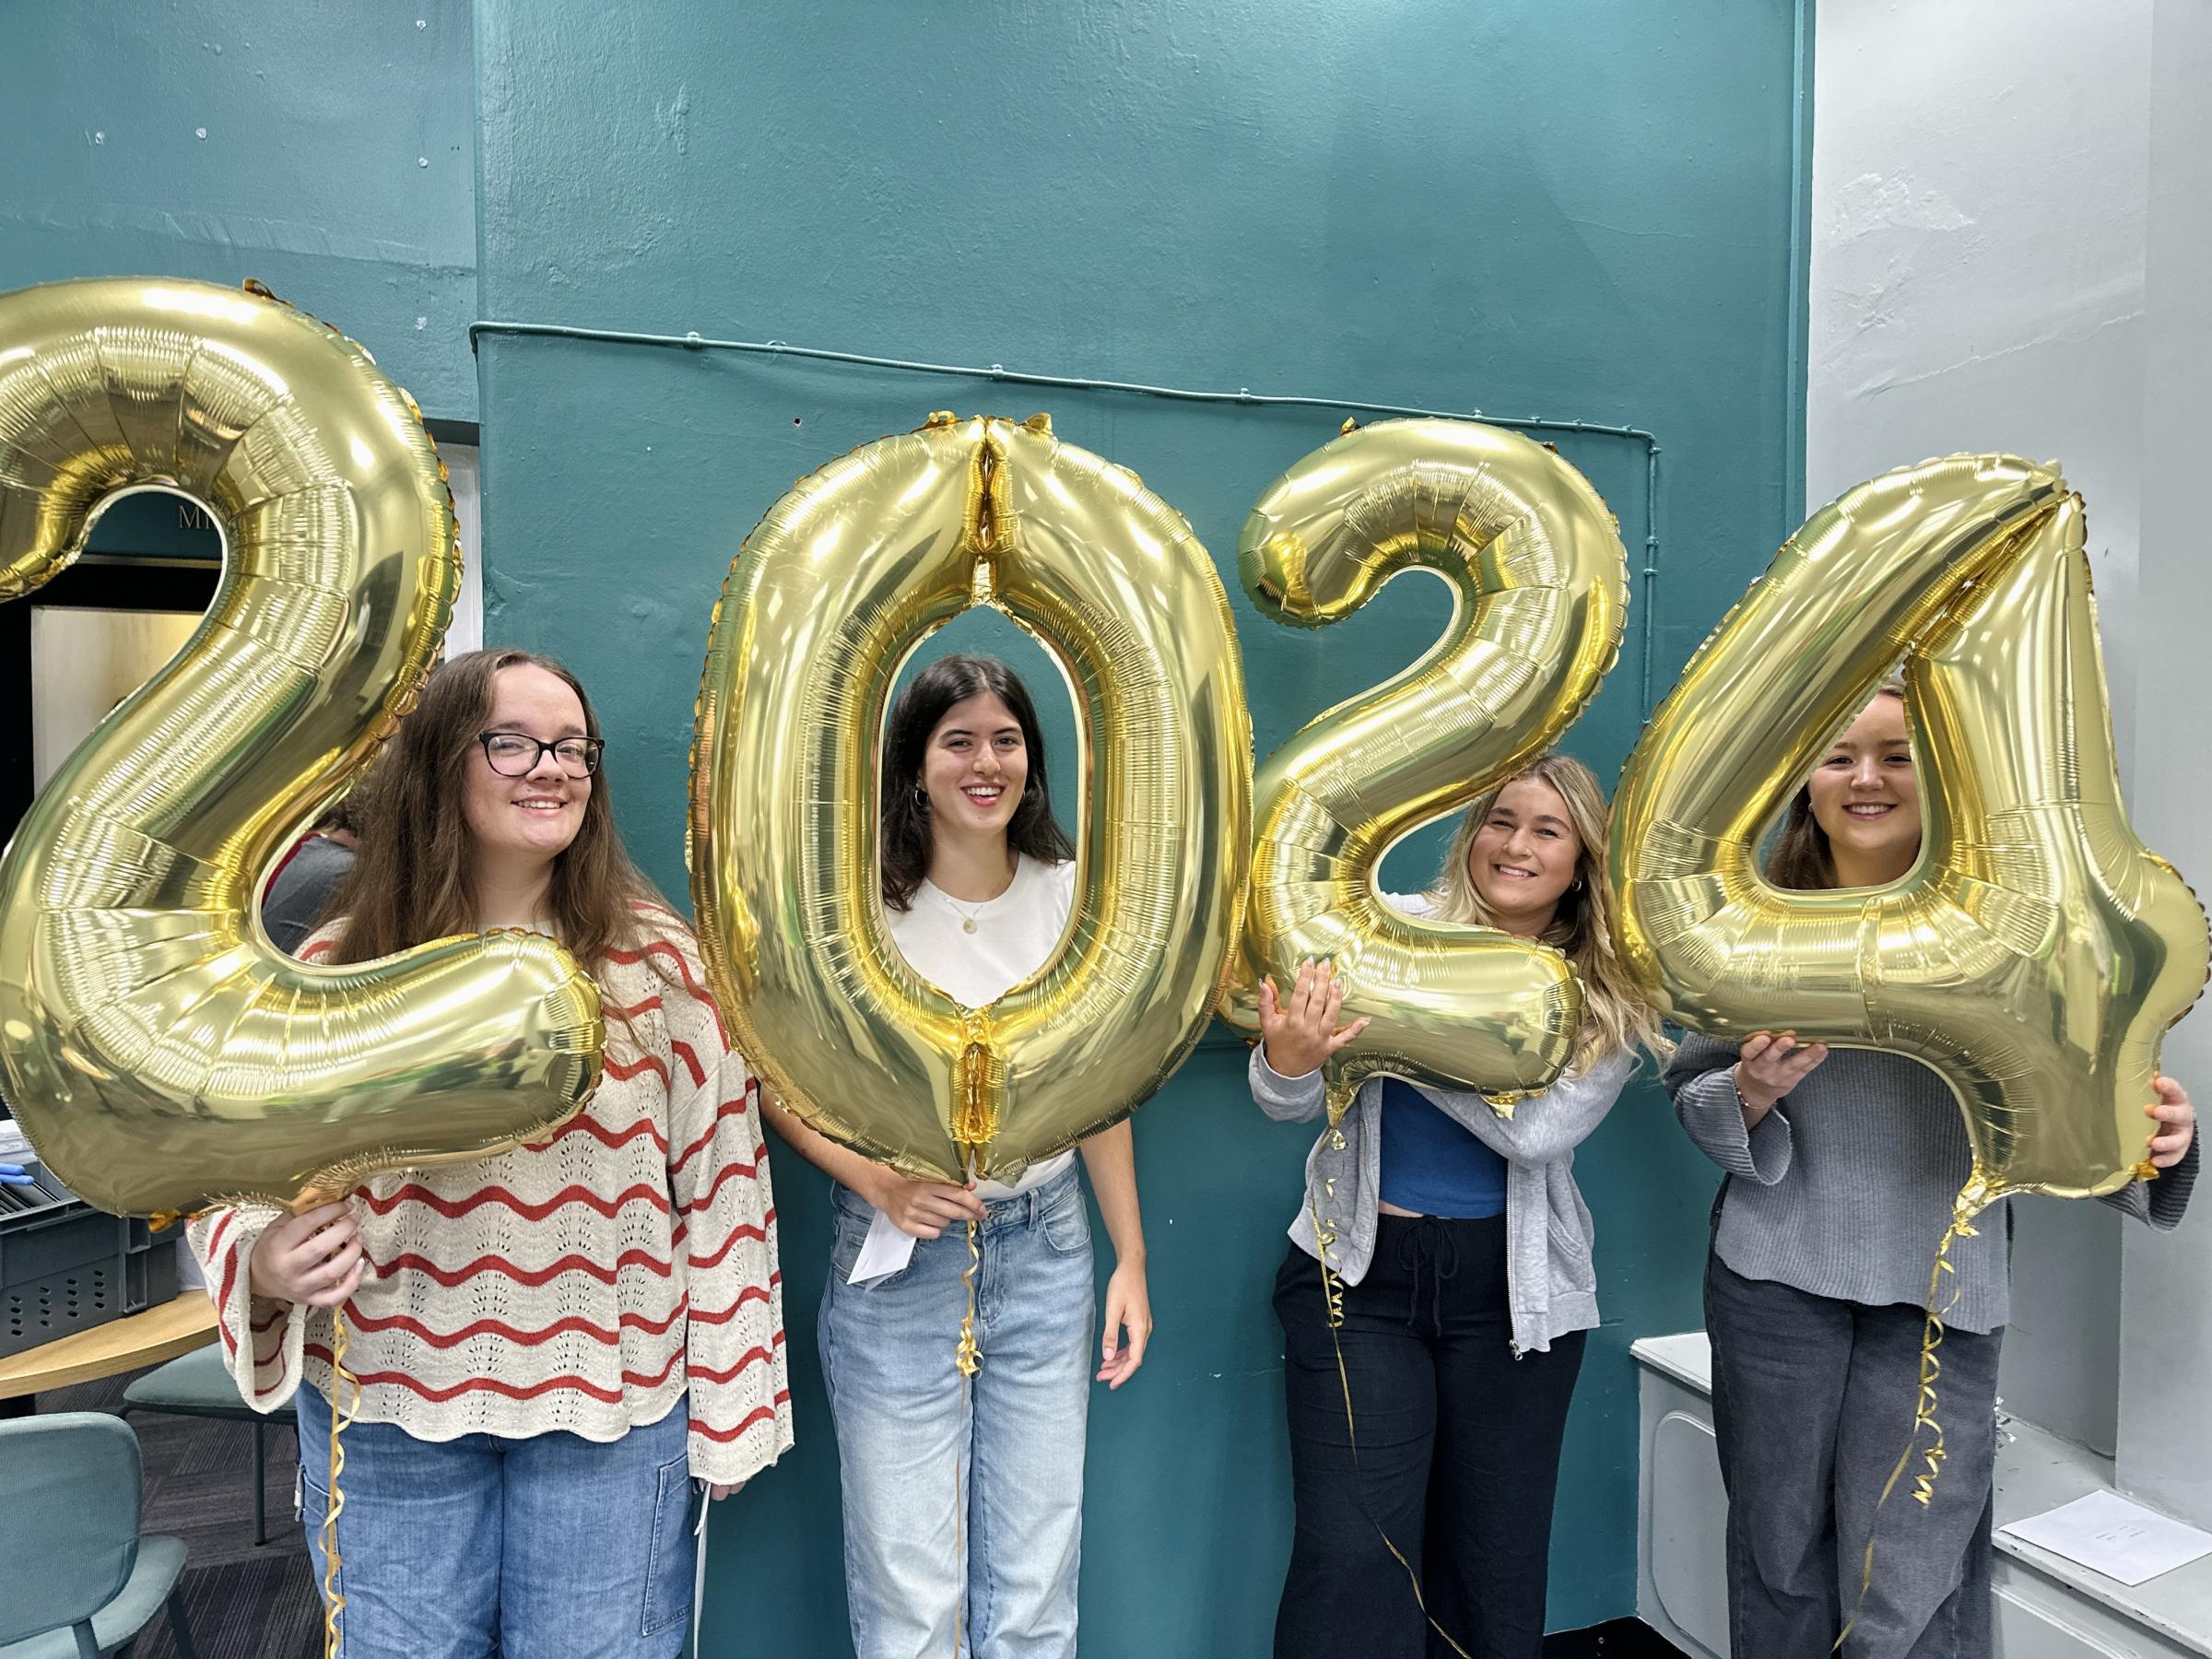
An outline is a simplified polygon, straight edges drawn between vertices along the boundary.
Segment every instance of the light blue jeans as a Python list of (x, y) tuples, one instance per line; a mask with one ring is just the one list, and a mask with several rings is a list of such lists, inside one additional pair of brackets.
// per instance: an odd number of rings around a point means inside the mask
[(987, 1206), (976, 1285), (982, 1371), (965, 1389), (955, 1362), (970, 1256), (964, 1227), (919, 1242), (906, 1268), (859, 1287), (845, 1283), (875, 1211), (841, 1185), (835, 1190), (836, 1241), (818, 1332), (841, 1462), (847, 1586), (857, 1659), (950, 1659), (964, 1606), (966, 1633), (959, 1651), (977, 1659), (1071, 1659), (1076, 1652), (1083, 1471), (1095, 1317), (1089, 1225), (1080, 1179), (1075, 1167), (1043, 1186)]
[[(687, 1451), (688, 1413), (681, 1400), (660, 1421), (602, 1444), (562, 1431), (516, 1440), (480, 1432), (441, 1443), (421, 1440), (391, 1424), (353, 1423), (345, 1430), (339, 1534), (342, 1659), (674, 1659), (688, 1635), (695, 1572), (694, 1500)], [(303, 1513), (318, 1592), (324, 1580), (321, 1529), (327, 1504), (329, 1405), (312, 1387), (297, 1394)]]

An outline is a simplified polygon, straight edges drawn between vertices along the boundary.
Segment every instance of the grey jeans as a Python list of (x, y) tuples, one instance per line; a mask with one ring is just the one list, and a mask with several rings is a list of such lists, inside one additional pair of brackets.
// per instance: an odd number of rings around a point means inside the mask
[[(1846, 1621), (1853, 1621), (1845, 1659), (1992, 1659), (1991, 1537), (1995, 1391), (2002, 1333), (1945, 1332), (1936, 1406), (1947, 1453), (1929, 1506), (1915, 1501), (1912, 1477), (1925, 1466), (1916, 1456), (1885, 1504), (1881, 1493), (1907, 1444), (1914, 1418), (1924, 1316), (1920, 1307), (1859, 1305), (1738, 1275), (1710, 1254), (1704, 1300), (1713, 1351), (1713, 1409), (1721, 1468), (1730, 1502), (1727, 1549), (1732, 1652), (1740, 1659), (1825, 1659)], [(1876, 1540), (1871, 1583), (1861, 1598), (1869, 1532)]]

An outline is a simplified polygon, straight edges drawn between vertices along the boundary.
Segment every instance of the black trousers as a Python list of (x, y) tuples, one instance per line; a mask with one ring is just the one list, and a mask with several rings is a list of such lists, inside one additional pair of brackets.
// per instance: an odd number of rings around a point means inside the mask
[(1345, 1288), (1345, 1322), (1339, 1336), (1357, 1429), (1356, 1465), (1318, 1264), (1294, 1245), (1278, 1273), (1274, 1303), (1286, 1337), (1285, 1373), (1296, 1509), (1295, 1543), (1276, 1628), (1276, 1659), (1408, 1659), (1453, 1652), (1428, 1626), (1406, 1572), (1377, 1534), (1378, 1522), (1418, 1576), (1430, 1616), (1476, 1659), (1537, 1659), (1543, 1641), (1549, 1529), (1565, 1422), (1585, 1342), (1580, 1331), (1554, 1341), (1547, 1352), (1512, 1356), (1506, 1284), (1504, 1218), (1463, 1221), (1382, 1216), (1371, 1267), (1359, 1286)]

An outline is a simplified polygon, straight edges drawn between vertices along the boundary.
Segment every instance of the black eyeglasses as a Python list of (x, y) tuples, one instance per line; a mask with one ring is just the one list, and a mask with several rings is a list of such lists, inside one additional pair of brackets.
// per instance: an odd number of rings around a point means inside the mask
[(492, 731), (477, 735), (491, 768), (500, 775), (520, 778), (533, 772), (544, 754), (550, 751), (566, 775), (579, 779), (596, 774), (605, 743), (597, 738), (571, 737), (546, 743), (522, 733)]

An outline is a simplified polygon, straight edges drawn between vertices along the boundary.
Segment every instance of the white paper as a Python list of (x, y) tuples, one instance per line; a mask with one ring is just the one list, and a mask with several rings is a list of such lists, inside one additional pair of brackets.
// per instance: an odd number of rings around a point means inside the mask
[(880, 1210), (873, 1215), (863, 1246), (848, 1277), (848, 1284), (859, 1284), (900, 1270), (910, 1263), (916, 1241), (913, 1237), (902, 1231)]
[(695, 1573), (689, 1650), (694, 1657), (698, 1653), (702, 1617), (706, 1574), (708, 1514), (713, 1506), (712, 1498), (702, 1491), (700, 1497), (700, 1511), (695, 1532)]
[[(847, 1283), (859, 1284), (899, 1271), (910, 1264), (916, 1243), (915, 1238), (900, 1230), (882, 1211), (876, 1211)], [(1074, 1163), (1076, 1154), (1071, 1148), (1030, 1166), (1017, 1184), (1009, 1187), (987, 1180), (973, 1184), (974, 1194), (987, 1203), (1011, 1198), (1053, 1181)]]
[(2059, 1555), (2126, 1585), (2137, 1585), (2212, 1552), (2212, 1535), (2136, 1504), (2110, 1490), (2100, 1490), (2046, 1512), (2008, 1524), (1999, 1530)]

